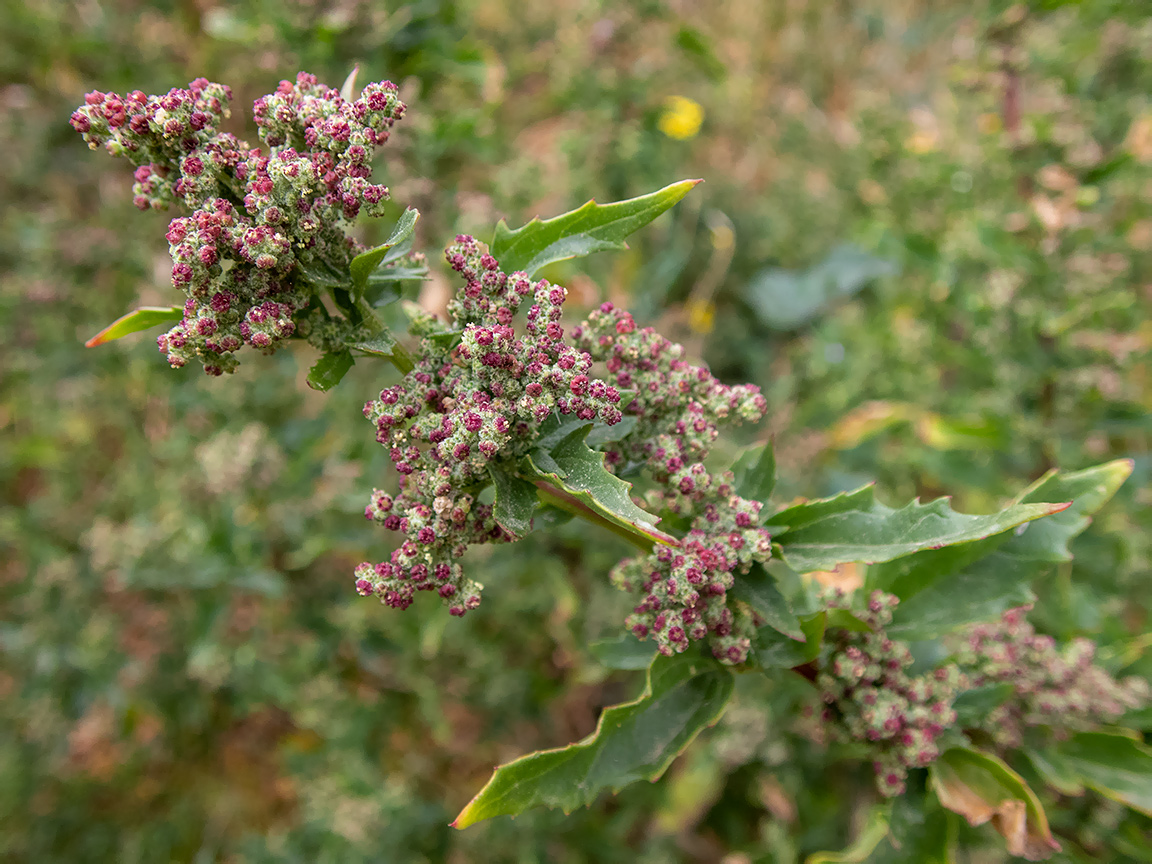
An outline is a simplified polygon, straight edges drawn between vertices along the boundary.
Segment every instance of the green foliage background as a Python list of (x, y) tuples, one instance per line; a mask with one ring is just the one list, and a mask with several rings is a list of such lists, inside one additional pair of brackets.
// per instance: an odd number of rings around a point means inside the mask
[[(587, 735), (601, 707), (634, 697), (644, 676), (602, 668), (586, 645), (616, 632), (627, 610), (605, 575), (624, 550), (613, 537), (572, 526), (476, 558), (488, 589), (481, 609), (458, 622), (429, 600), (401, 615), (355, 596), (349, 573), (387, 541), (360, 517), (367, 491), (394, 479), (358, 408), (392, 373), (360, 363), (330, 395), (304, 387), (308, 350), (249, 360), (226, 382), (168, 369), (146, 334), (87, 351), (81, 342), (134, 305), (169, 305), (164, 215), (132, 209), (127, 167), (87, 150), (66, 119), (88, 89), (164, 91), (200, 75), (234, 86), (234, 131), (250, 133), (250, 102), (302, 68), (337, 86), (356, 62), (365, 80), (395, 79), (410, 107), (379, 167), (397, 203), (421, 209), (417, 234), (431, 254), (458, 230), (489, 237), (492, 226), (644, 193), (686, 176), (708, 181), (621, 252), (549, 268), (586, 306), (611, 297), (703, 355), (726, 381), (755, 381), (767, 392), (784, 502), (878, 479), (885, 500), (953, 493), (959, 509), (985, 513), (1053, 464), (1072, 469), (1121, 456), (1136, 460), (1134, 476), (1074, 548), (1077, 560), (1038, 585), (1037, 624), (1057, 637), (1094, 636), (1113, 670), (1150, 673), (1137, 636), (1148, 629), (1152, 251), (1152, 19), (1140, 3), (758, 2), (423, 0), (414, 3), (4, 2), (0, 36), (0, 857), (14, 861), (788, 862), (850, 841), (873, 794), (869, 769), (818, 738), (805, 681), (738, 675), (736, 704), (658, 784), (635, 786), (570, 817), (543, 811), (455, 832), (447, 825), (500, 761)], [(1045, 804), (1069, 861), (1152, 859), (1148, 820), (1092, 795)], [(691, 97), (705, 112), (699, 133), (678, 141), (659, 129), (667, 96)], [(964, 828), (964, 846), (999, 848), (995, 834)], [(438, 276), (424, 298), (433, 307), (448, 283)], [(366, 240), (384, 239), (388, 223), (363, 227)]]

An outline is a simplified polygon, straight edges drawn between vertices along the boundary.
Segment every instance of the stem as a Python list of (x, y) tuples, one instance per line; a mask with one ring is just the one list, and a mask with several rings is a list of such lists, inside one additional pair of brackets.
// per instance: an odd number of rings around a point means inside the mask
[(535, 484), (541, 501), (568, 512), (589, 522), (603, 527), (646, 552), (651, 552), (654, 545), (652, 540), (628, 531), (623, 527), (600, 515), (573, 496), (557, 489), (544, 481), (536, 480)]
[(360, 315), (362, 319), (361, 323), (370, 328), (375, 332), (383, 329), (383, 325), (376, 316), (372, 308), (362, 296), (355, 301), (355, 309)]
[[(392, 353), (389, 359), (397, 369), (406, 375), (414, 369), (414, 361), (409, 351), (397, 340), (392, 349)], [(372, 308), (362, 296), (355, 301), (355, 309), (362, 317), (361, 324), (374, 332), (382, 331), (384, 327), (375, 314)]]
[(818, 667), (815, 661), (810, 661), (791, 668), (791, 670), (807, 680), (811, 683), (815, 685), (818, 674)]
[(410, 352), (399, 342), (397, 342), (392, 350), (391, 361), (396, 368), (406, 375), (414, 369), (414, 361)]

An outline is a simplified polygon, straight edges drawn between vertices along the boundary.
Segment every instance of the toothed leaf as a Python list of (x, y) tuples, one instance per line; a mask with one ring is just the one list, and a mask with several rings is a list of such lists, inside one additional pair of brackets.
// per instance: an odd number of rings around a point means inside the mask
[(649, 223), (684, 197), (701, 180), (684, 180), (644, 196), (603, 205), (591, 200), (577, 209), (545, 221), (537, 218), (518, 229), (512, 231), (502, 219), (498, 224), (490, 250), (505, 272), (524, 271), (531, 277), (544, 266), (557, 261), (584, 256), (600, 251), (624, 249), (626, 237)]
[(357, 297), (363, 292), (369, 277), (383, 261), (388, 252), (411, 235), (420, 214), (415, 208), (408, 208), (401, 216), (387, 241), (380, 245), (358, 255), (350, 263), (350, 273)]
[(596, 731), (580, 742), (559, 749), (536, 752), (497, 768), (488, 783), (459, 814), (452, 825), (461, 829), (498, 815), (516, 815), (540, 806), (569, 812), (593, 803), (605, 789), (615, 792), (639, 780), (656, 780), (701, 731), (719, 719), (732, 693), (734, 675), (719, 663), (696, 654), (683, 654), (670, 657), (657, 656), (649, 668), (646, 688), (637, 700), (603, 710)]
[(781, 545), (786, 562), (799, 572), (830, 570), (838, 564), (848, 562), (876, 563), (890, 561), (924, 549), (936, 549), (986, 538), (1021, 524), (1065, 509), (1067, 504), (1015, 504), (995, 514), (983, 515), (960, 514), (951, 509), (949, 499), (943, 498), (924, 504), (914, 501), (900, 509), (892, 509), (876, 501), (871, 485), (831, 498), (800, 504), (773, 515), (768, 521), (778, 528), (772, 539)]

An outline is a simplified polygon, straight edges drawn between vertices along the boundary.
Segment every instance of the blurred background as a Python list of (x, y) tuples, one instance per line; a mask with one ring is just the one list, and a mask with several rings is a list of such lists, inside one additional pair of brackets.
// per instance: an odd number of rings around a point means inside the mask
[[(574, 527), (476, 555), (471, 568), (487, 588), (482, 608), (458, 621), (427, 596), (403, 614), (354, 595), (352, 566), (387, 556), (387, 536), (360, 515), (370, 489), (396, 482), (359, 409), (395, 373), (363, 362), (329, 395), (307, 390), (308, 347), (247, 359), (227, 381), (167, 368), (149, 332), (86, 351), (83, 341), (135, 305), (172, 305), (164, 215), (132, 208), (130, 165), (87, 150), (67, 119), (87, 90), (164, 92), (202, 75), (234, 87), (232, 130), (254, 139), (250, 103), (302, 68), (337, 88), (357, 62), (364, 81), (394, 79), (410, 109), (376, 166), (397, 205), (420, 208), (419, 241), (437, 272), (424, 297), (433, 306), (452, 288), (438, 251), (459, 230), (490, 238), (493, 225), (645, 193), (687, 176), (707, 180), (620, 253), (554, 265), (546, 275), (570, 287), (583, 307), (611, 298), (685, 344), (726, 382), (756, 382), (770, 399), (767, 422), (744, 438), (776, 441), (781, 501), (877, 482), (887, 503), (952, 493), (958, 510), (988, 512), (1053, 465), (1073, 469), (1124, 456), (1136, 460), (1133, 477), (1075, 545), (1076, 561), (1040, 582), (1036, 624), (1059, 638), (1092, 635), (1112, 669), (1149, 675), (1152, 660), (1109, 648), (1148, 629), (1152, 378), (1152, 9), (1131, 0), (931, 2), (924, 0), (554, 0), (165, 2), (1, 0), (0, 42), (0, 859), (17, 862), (788, 862), (849, 842), (874, 794), (870, 768), (821, 739), (811, 721), (812, 693), (797, 676), (740, 675), (734, 705), (657, 784), (638, 784), (569, 817), (545, 810), (456, 832), (447, 825), (500, 761), (587, 735), (603, 706), (634, 697), (644, 676), (599, 666), (586, 643), (618, 632), (628, 603), (607, 585), (606, 571), (626, 550), (608, 535)], [(1047, 804), (1067, 861), (1152, 861), (1151, 821), (1092, 795)], [(998, 836), (964, 829), (965, 847), (1000, 849)], [(359, 226), (365, 240), (383, 239), (391, 220)]]

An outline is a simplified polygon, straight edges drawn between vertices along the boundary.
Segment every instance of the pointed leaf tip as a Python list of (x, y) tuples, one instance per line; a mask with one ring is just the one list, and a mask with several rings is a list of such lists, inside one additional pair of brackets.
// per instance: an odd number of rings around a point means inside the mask
[(346, 101), (355, 101), (355, 97), (356, 91), (355, 84), (360, 67), (356, 64), (351, 71), (345, 80), (340, 90), (340, 96)]
[(530, 277), (547, 264), (608, 250), (626, 249), (625, 238), (652, 221), (679, 201), (702, 180), (694, 179), (679, 181), (647, 195), (623, 201), (601, 204), (592, 199), (576, 209), (547, 220), (536, 219), (513, 231), (503, 219), (498, 223), (491, 246), (491, 252), (506, 272), (525, 271)]
[(733, 673), (715, 661), (683, 654), (670, 657), (657, 656), (649, 668), (645, 690), (637, 700), (603, 709), (595, 731), (581, 741), (559, 749), (536, 752), (496, 768), (490, 780), (450, 824), (458, 830), (499, 815), (514, 816), (540, 806), (570, 813), (578, 807), (591, 805), (603, 791), (614, 791), (643, 779), (656, 781), (704, 727), (714, 724), (722, 714), (734, 687)]
[(1013, 552), (1018, 557), (1027, 557), (1036, 561), (1057, 562), (1071, 560), (1072, 554), (1067, 544), (1088, 526), (1093, 515), (1110, 500), (1131, 474), (1133, 466), (1130, 460), (1116, 460), (1074, 472), (1050, 471), (1021, 493), (1016, 500), (1021, 503), (1071, 502), (1052, 512), (1053, 517), (1037, 523), (1015, 541)]
[(769, 517), (767, 523), (778, 527), (773, 539), (780, 543), (786, 562), (799, 572), (833, 569), (837, 564), (853, 561), (880, 564), (918, 552), (947, 547), (983, 539), (1059, 511), (1068, 506), (1043, 503), (1011, 505), (999, 513), (984, 515), (961, 514), (951, 509), (947, 499), (940, 498), (923, 504), (917, 500), (899, 509), (889, 508), (876, 500), (873, 487), (869, 485), (831, 498), (814, 500), (787, 508)]
[(323, 354), (311, 368), (307, 377), (307, 385), (314, 390), (327, 391), (338, 384), (355, 363), (351, 353), (346, 349)]
[(95, 347), (120, 338), (124, 336), (160, 325), (181, 320), (183, 316), (183, 307), (141, 307), (126, 314), (109, 325), (83, 344), (88, 348)]
[(363, 293), (369, 277), (384, 260), (389, 251), (412, 235), (417, 221), (420, 215), (418, 210), (408, 207), (401, 216), (388, 239), (382, 244), (358, 255), (351, 261), (349, 271), (357, 296)]

